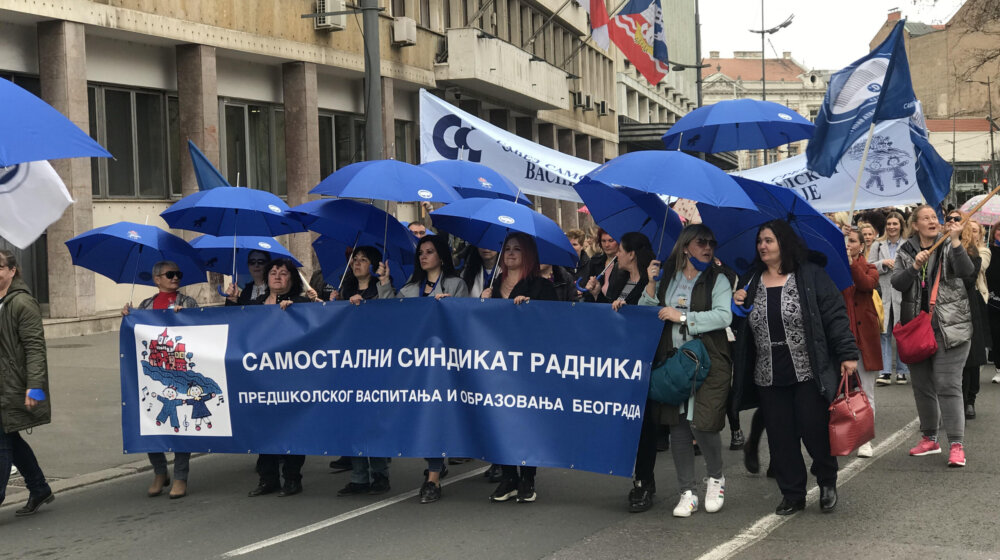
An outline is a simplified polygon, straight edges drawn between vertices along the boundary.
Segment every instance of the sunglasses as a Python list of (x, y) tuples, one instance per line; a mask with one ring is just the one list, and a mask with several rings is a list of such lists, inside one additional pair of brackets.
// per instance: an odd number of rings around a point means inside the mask
[(161, 274), (160, 276), (166, 277), (167, 279), (171, 280), (175, 279), (179, 280), (183, 278), (183, 273), (180, 271), (168, 271)]
[(706, 247), (717, 248), (718, 242), (714, 239), (698, 238), (694, 240), (698, 246), (702, 247)]
[(248, 266), (262, 265), (260, 266), (265, 265), (268, 261), (265, 259), (249, 259), (248, 262)]
[(945, 223), (954, 222), (959, 222), (963, 219), (959, 216), (947, 216), (945, 219)]

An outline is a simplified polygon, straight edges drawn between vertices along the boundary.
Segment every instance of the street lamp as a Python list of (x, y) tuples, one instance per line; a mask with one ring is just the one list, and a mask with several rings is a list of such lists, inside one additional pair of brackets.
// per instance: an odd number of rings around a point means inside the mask
[(783, 23), (771, 28), (764, 28), (764, 0), (761, 0), (761, 15), (762, 29), (758, 30), (748, 30), (753, 33), (760, 34), (762, 47), (761, 51), (762, 65), (762, 100), (766, 100), (766, 81), (765, 70), (766, 66), (765, 45), (765, 36), (769, 34), (773, 34), (782, 29), (789, 26), (794, 18), (794, 14), (790, 15)]
[(689, 69), (697, 70), (696, 83), (696, 95), (697, 107), (702, 107), (702, 84), (701, 69), (710, 67), (710, 64), (686, 64), (668, 60), (668, 64), (670, 65), (672, 71), (683, 71)]
[[(996, 177), (996, 167), (994, 143), (994, 124), (992, 112), (991, 81), (989, 75), (985, 82), (978, 80), (967, 79), (966, 82), (971, 83), (978, 83), (987, 86), (988, 102), (988, 118), (990, 130), (990, 148), (991, 152), (990, 157), (991, 166), (990, 169), (992, 177)], [(992, 185), (996, 181), (991, 181)]]

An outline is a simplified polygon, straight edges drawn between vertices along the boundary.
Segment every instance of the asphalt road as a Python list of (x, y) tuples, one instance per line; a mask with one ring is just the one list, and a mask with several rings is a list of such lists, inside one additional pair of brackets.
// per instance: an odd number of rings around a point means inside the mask
[[(541, 470), (537, 479), (538, 501), (532, 504), (491, 504), (487, 498), (493, 487), (481, 476), (482, 462), (452, 466), (440, 503), (421, 506), (414, 496), (422, 478), (423, 462), (411, 458), (391, 463), (392, 492), (376, 497), (335, 497), (336, 490), (348, 482), (349, 473), (331, 474), (326, 457), (307, 458), (303, 494), (286, 498), (245, 496), (256, 483), (253, 456), (209, 455), (193, 459), (188, 497), (180, 500), (144, 496), (152, 474), (144, 472), (64, 492), (32, 518), (14, 518), (13, 511), (25, 497), (10, 498), (0, 511), (0, 558), (274, 558), (433, 558), (437, 559), (546, 558), (673, 558), (999, 558), (1000, 542), (996, 528), (1000, 495), (1000, 439), (995, 435), (1000, 417), (1000, 386), (989, 384), (992, 368), (984, 375), (978, 417), (967, 424), (968, 467), (947, 469), (947, 453), (921, 458), (908, 457), (907, 450), (917, 441), (914, 404), (909, 385), (877, 388), (877, 457), (841, 460), (840, 504), (834, 514), (821, 514), (813, 498), (805, 511), (785, 519), (772, 515), (780, 496), (773, 481), (744, 471), (741, 452), (726, 451), (726, 506), (716, 515), (699, 511), (686, 520), (670, 516), (676, 502), (674, 472), (669, 452), (659, 454), (657, 472), (659, 492), (653, 510), (640, 514), (627, 513), (629, 479), (554, 469)], [(68, 433), (53, 431), (44, 438), (68, 437)]]

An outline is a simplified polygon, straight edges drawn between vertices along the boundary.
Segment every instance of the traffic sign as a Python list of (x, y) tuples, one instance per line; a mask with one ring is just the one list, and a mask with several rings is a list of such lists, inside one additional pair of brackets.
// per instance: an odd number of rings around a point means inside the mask
[(988, 164), (981, 164), (981, 168), (984, 174), (988, 174), (991, 167), (991, 164), (987, 163)]

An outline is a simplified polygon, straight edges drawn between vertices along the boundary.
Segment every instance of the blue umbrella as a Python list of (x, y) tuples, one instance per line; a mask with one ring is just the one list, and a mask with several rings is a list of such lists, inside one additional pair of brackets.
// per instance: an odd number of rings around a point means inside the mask
[(53, 107), (7, 79), (0, 79), (0, 121), (3, 125), (3, 132), (0, 136), (0, 168), (6, 167), (25, 162), (76, 157), (112, 157), (112, 155), (86, 133)]
[(711, 228), (719, 244), (716, 253), (720, 260), (742, 275), (748, 270), (756, 254), (756, 237), (759, 226), (774, 219), (785, 219), (812, 250), (825, 254), (827, 261), (826, 270), (841, 291), (853, 285), (842, 230), (791, 189), (750, 180), (740, 177), (734, 177), (742, 188), (757, 205), (757, 210), (719, 208), (704, 204), (698, 204), (698, 209), (704, 224)]
[(620, 240), (624, 234), (632, 231), (643, 233), (651, 241), (659, 260), (666, 260), (683, 226), (679, 217), (658, 195), (626, 187), (614, 187), (588, 179), (583, 179), (573, 187), (586, 205), (597, 225), (609, 233), (613, 238)]
[(200, 150), (193, 141), (188, 140), (189, 153), (195, 173), (196, 178), (200, 191), (202, 191), (221, 186), (230, 186), (227, 180), (222, 174)]
[(461, 160), (440, 160), (421, 164), (420, 167), (430, 171), (445, 183), (453, 188), (463, 198), (498, 198), (514, 201), (529, 206), (533, 206), (532, 202), (525, 196), (520, 193), (520, 189), (511, 181), (501, 174), (482, 164)]
[(244, 276), (249, 275), (247, 260), (249, 254), (254, 251), (262, 251), (267, 253), (273, 258), (285, 258), (293, 260), (298, 268), (302, 264), (283, 246), (272, 237), (260, 236), (240, 236), (235, 239), (231, 236), (224, 236), (218, 237), (207, 235), (202, 235), (192, 240), (190, 244), (196, 251), (203, 263), (206, 270), (226, 274), (232, 274), (232, 267), (231, 262), (234, 244), (237, 248), (237, 273)]
[(216, 187), (186, 196), (160, 214), (171, 228), (188, 230), (216, 236), (250, 235), (274, 237), (279, 235), (306, 231), (302, 224), (284, 215), (289, 206), (275, 195), (268, 192), (244, 187)]
[[(413, 234), (394, 217), (373, 205), (352, 200), (340, 199), (325, 199), (307, 202), (289, 210), (286, 214), (301, 223), (310, 230), (319, 233), (332, 240), (321, 244), (322, 249), (334, 255), (340, 255), (344, 263), (343, 250), (329, 249), (336, 242), (349, 249), (364, 245), (373, 246), (381, 252), (384, 258), (390, 261), (390, 270), (399, 270), (398, 266), (393, 269), (392, 264), (412, 267), (417, 241)], [(334, 280), (329, 273), (334, 268), (321, 264), (327, 283), (340, 287), (340, 278)], [(393, 282), (407, 279), (396, 272), (393, 276)], [(336, 259), (326, 259), (332, 263)]]
[[(616, 157), (587, 174), (584, 179), (601, 182), (610, 186), (624, 186), (649, 193), (684, 198), (717, 206), (754, 209), (753, 202), (732, 178), (720, 169), (702, 160), (678, 151), (635, 151)], [(588, 205), (588, 209), (593, 213), (594, 209)]]
[(747, 149), (768, 149), (799, 140), (811, 138), (815, 128), (814, 124), (789, 108), (773, 102), (750, 99), (736, 99), (723, 101), (696, 109), (678, 120), (662, 138), (667, 150), (681, 150), (713, 153)]
[(461, 198), (452, 188), (442, 182), (437, 176), (418, 166), (394, 160), (374, 160), (350, 164), (331, 174), (310, 191), (311, 194), (319, 194), (347, 198), (373, 199), (403, 202), (452, 202)]
[(547, 217), (527, 207), (507, 200), (495, 199), (471, 198), (452, 203), (430, 213), (435, 227), (465, 240), (476, 247), (500, 251), (507, 235), (512, 232), (521, 232), (532, 236), (537, 243), (540, 263), (573, 267), (577, 265), (578, 256), (566, 236), (556, 223)]
[(412, 274), (415, 266), (415, 249), (408, 252), (390, 252), (388, 256), (381, 246), (382, 235), (361, 234), (357, 239), (357, 245), (340, 241), (331, 237), (322, 235), (315, 240), (312, 245), (316, 253), (325, 281), (331, 285), (340, 288), (344, 277), (349, 256), (353, 253), (354, 248), (364, 246), (373, 246), (383, 254), (383, 260), (387, 260), (391, 273), (391, 283), (397, 291), (404, 285)]
[(152, 275), (153, 265), (160, 261), (174, 261), (183, 274), (181, 286), (206, 282), (205, 270), (197, 253), (186, 241), (157, 227), (129, 222), (119, 222), (114, 224), (93, 229), (69, 240), (65, 243), (70, 253), (74, 265), (89, 269), (109, 278), (116, 283), (128, 283), (155, 286)]

